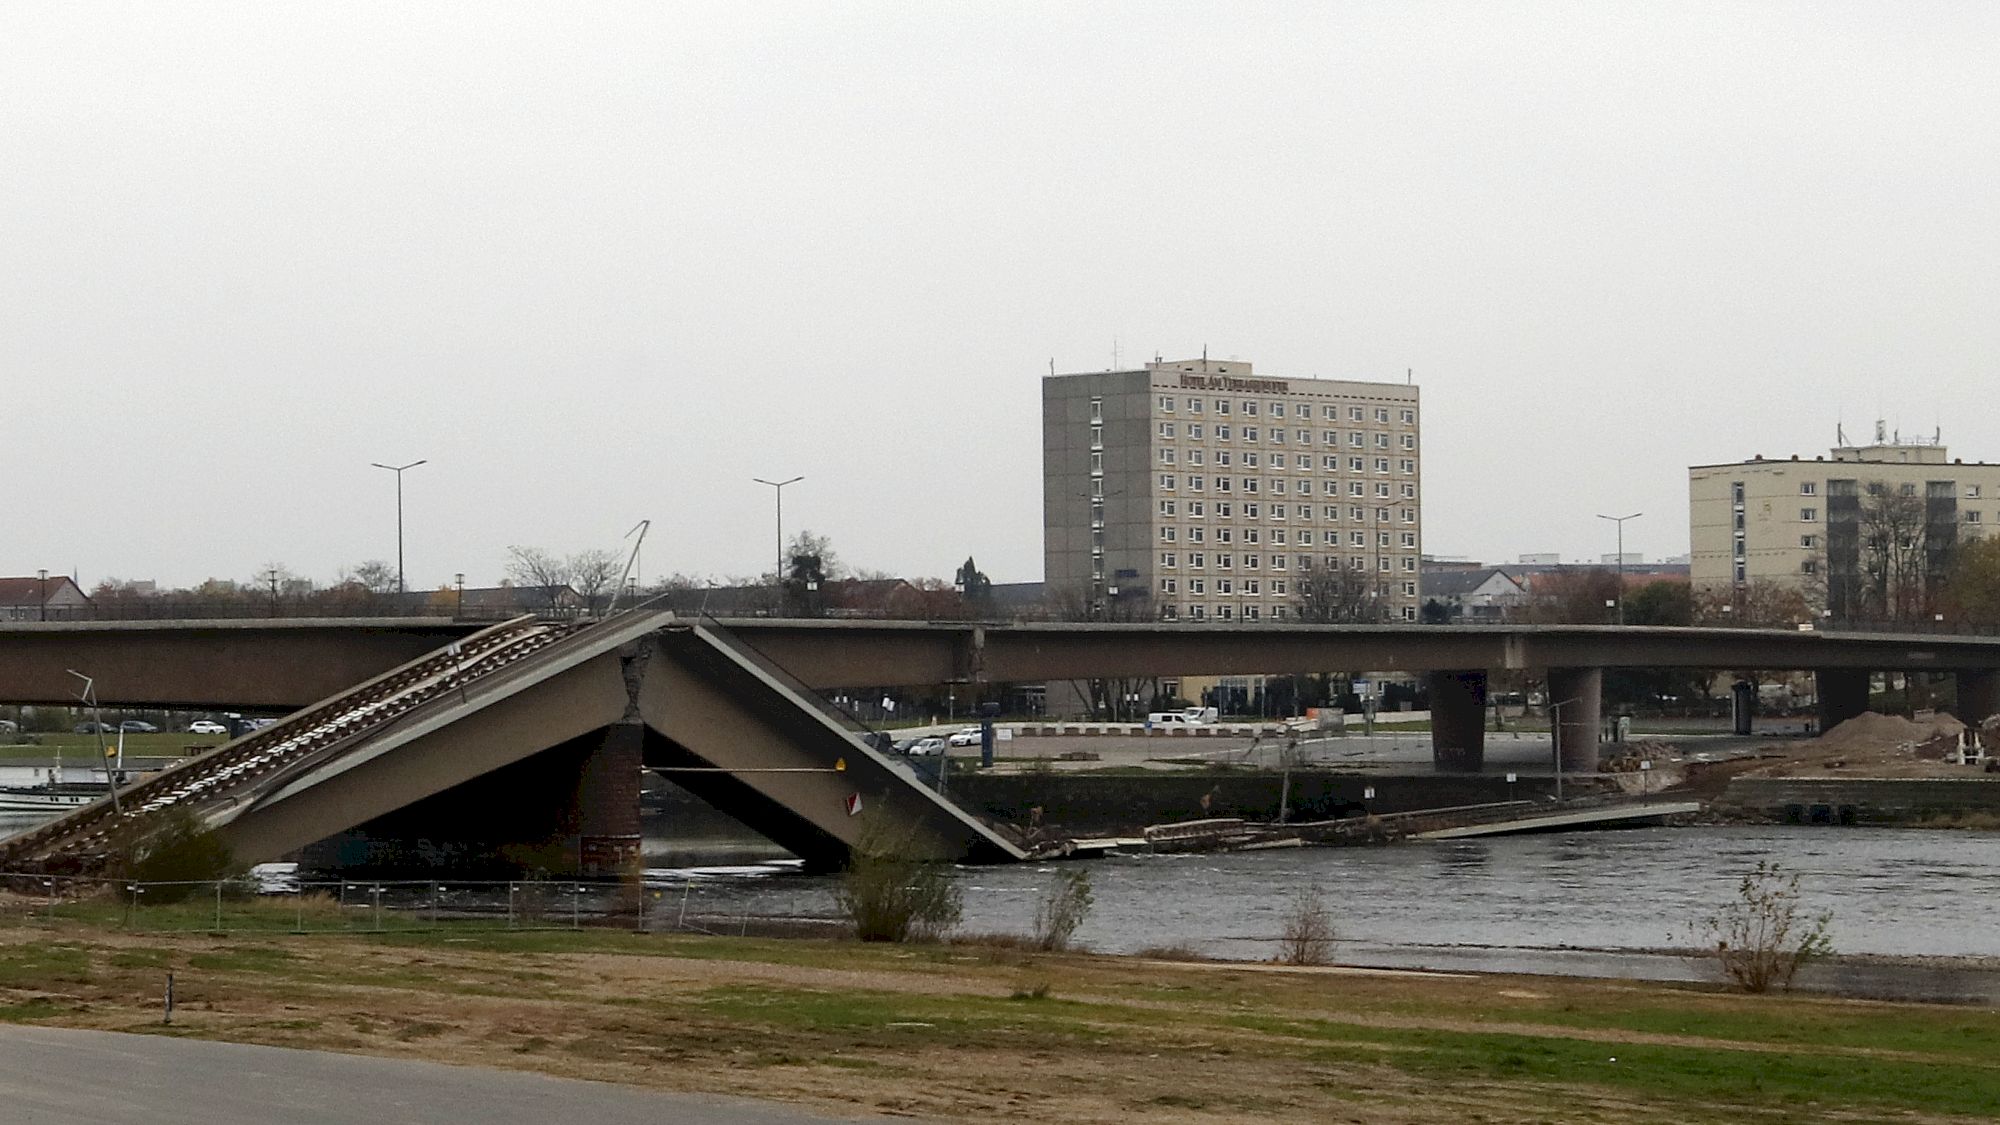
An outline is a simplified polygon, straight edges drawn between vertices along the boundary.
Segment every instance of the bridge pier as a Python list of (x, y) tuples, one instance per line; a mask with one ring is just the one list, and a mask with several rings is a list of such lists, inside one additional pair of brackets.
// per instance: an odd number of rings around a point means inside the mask
[(1563, 772), (1596, 773), (1599, 767), (1599, 745), (1601, 721), (1602, 669), (1596, 666), (1548, 669), (1548, 696), (1553, 717), (1552, 730), (1557, 758)]
[(1484, 669), (1433, 671), (1428, 674), (1434, 767), (1438, 772), (1477, 773), (1482, 769), (1487, 676)]
[(1819, 731), (1823, 733), (1835, 726), (1868, 710), (1871, 673), (1864, 669), (1835, 669), (1821, 668), (1814, 671), (1816, 690)]
[(1958, 672), (1958, 721), (1970, 727), (1975, 727), (1995, 715), (2000, 715), (2000, 670), (1984, 668), (1976, 671), (1970, 670)]
[(580, 763), (572, 813), (576, 830), (579, 873), (585, 875), (619, 875), (631, 869), (641, 858), (641, 776), (645, 729), (643, 722), (620, 722), (605, 729), (601, 743)]

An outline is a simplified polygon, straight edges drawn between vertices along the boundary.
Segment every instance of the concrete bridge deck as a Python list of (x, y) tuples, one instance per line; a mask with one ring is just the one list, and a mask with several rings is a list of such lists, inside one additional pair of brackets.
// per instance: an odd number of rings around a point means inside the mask
[(1608, 806), (1515, 816), (1504, 819), (1433, 830), (1415, 834), (1410, 838), (1422, 840), (1441, 840), (1599, 828), (1626, 827), (1662, 822), (1671, 817), (1692, 815), (1701, 811), (1701, 803), (1693, 801), (1657, 801), (1648, 803), (1624, 803)]
[[(582, 865), (616, 869), (634, 857), (640, 764), (679, 770), (674, 777), (819, 867), (837, 867), (862, 837), (864, 809), (905, 834), (908, 849), (933, 857), (993, 862), (1024, 858), (1020, 845), (923, 785), (905, 763), (884, 754), (783, 673), (718, 630), (677, 620), (671, 613), (638, 611), (590, 625), (544, 623), (526, 618), (481, 630), (268, 727), (207, 752), (0, 846), (0, 865), (77, 872), (103, 871), (173, 810), (186, 810), (215, 831), (244, 863), (275, 859), (426, 802), (433, 816), (449, 808), (451, 792), (553, 752), (572, 765), (571, 773), (516, 774), (549, 792), (486, 795), (469, 810), (451, 809), (453, 819), (487, 833), (490, 840), (534, 844), (560, 838)], [(501, 795), (511, 816), (538, 800), (564, 814), (500, 825), (481, 805)]]

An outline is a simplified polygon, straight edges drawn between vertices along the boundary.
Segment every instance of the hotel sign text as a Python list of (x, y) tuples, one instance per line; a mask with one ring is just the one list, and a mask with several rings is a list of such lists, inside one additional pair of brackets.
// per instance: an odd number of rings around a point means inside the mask
[(1179, 385), (1182, 389), (1217, 390), (1253, 393), (1286, 393), (1289, 387), (1285, 380), (1265, 379), (1243, 379), (1233, 377), (1180, 374)]

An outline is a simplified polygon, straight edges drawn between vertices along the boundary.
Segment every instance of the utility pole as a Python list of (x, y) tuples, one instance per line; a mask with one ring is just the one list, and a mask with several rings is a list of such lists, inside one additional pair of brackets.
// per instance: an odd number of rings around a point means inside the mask
[(775, 499), (777, 548), (774, 575), (774, 585), (782, 587), (784, 583), (784, 543), (782, 531), (782, 488), (801, 481), (805, 478), (801, 475), (781, 481), (774, 481), (761, 478), (753, 478), (754, 482), (773, 487)]
[(379, 463), (371, 463), (372, 466), (394, 472), (396, 476), (397, 520), (397, 564), (399, 597), (406, 593), (404, 562), (404, 534), (402, 473), (409, 469), (428, 462), (425, 458), (404, 465), (396, 466)]
[(1621, 625), (1625, 624), (1625, 607), (1624, 554), (1622, 547), (1623, 522), (1637, 518), (1644, 513), (1633, 513), (1625, 516), (1611, 516), (1599, 514), (1598, 518), (1605, 519), (1614, 522), (1617, 527), (1616, 569), (1618, 582), (1617, 593), (1617, 624)]

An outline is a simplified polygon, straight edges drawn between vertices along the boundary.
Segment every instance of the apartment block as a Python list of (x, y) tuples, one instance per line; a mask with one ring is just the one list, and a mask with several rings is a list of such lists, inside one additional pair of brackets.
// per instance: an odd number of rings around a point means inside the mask
[(1981, 536), (2000, 519), (2000, 465), (1951, 459), (1941, 441), (1903, 441), (1890, 436), (1879, 424), (1872, 444), (1839, 444), (1824, 456), (1694, 466), (1689, 469), (1691, 553), (1690, 578), (1697, 589), (1714, 590), (1764, 581), (1800, 590), (1814, 610), (1842, 620), (1863, 615), (1873, 588), (1892, 581), (1931, 579), (1943, 569), (1955, 544)]
[(1297, 615), (1297, 578), (1313, 571), (1341, 567), (1363, 583), (1379, 620), (1417, 620), (1422, 532), (1419, 390), (1416, 385), (1261, 376), (1246, 362), (1202, 359), (1152, 362), (1139, 369), (1048, 376), (1043, 383), (1044, 435), (1045, 581), (1053, 597), (1069, 596), (1099, 617), (1130, 620), (1141, 616), (1190, 621), (1282, 621)]

